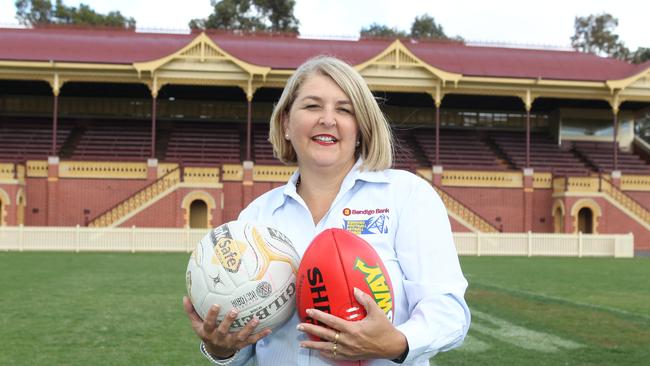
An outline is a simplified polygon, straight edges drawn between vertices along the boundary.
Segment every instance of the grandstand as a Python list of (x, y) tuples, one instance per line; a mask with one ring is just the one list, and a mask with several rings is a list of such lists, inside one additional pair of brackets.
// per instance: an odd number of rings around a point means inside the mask
[(307, 58), (324, 53), (341, 57), (356, 67), (378, 97), (392, 125), (395, 139), (394, 167), (412, 171), (433, 184), (447, 205), (454, 232), (501, 232), (634, 234), (636, 250), (650, 250), (650, 148), (646, 126), (650, 116), (650, 63), (637, 65), (575, 52), (470, 46), (455, 42), (408, 41), (392, 39), (313, 40), (281, 35), (215, 33), (185, 34), (141, 33), (126, 30), (57, 28), (0, 29), (0, 224), (34, 226), (213, 227), (236, 217), (237, 213), (259, 194), (286, 181), (294, 169), (278, 162), (267, 139), (270, 113), (290, 73)]

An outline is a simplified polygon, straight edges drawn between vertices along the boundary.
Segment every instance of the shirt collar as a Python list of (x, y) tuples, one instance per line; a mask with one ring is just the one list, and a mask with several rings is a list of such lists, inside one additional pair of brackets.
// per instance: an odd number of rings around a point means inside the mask
[[(359, 158), (344, 179), (341, 185), (340, 192), (346, 191), (352, 188), (358, 180), (373, 183), (389, 183), (390, 181), (385, 170), (377, 171), (361, 170), (363, 162), (362, 158)], [(296, 183), (300, 174), (299, 170), (296, 170), (292, 175), (284, 187), (282, 194), (277, 196), (277, 200), (271, 203), (274, 210), (280, 207), (285, 203), (287, 199), (292, 198), (299, 201), (299, 197), (296, 188)]]

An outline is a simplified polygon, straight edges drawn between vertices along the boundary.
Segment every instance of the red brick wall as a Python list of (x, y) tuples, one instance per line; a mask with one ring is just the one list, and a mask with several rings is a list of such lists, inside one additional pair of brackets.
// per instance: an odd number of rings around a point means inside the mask
[(552, 197), (552, 189), (536, 189), (533, 193), (533, 202), (532, 213), (533, 217), (532, 224), (532, 232), (545, 233), (554, 232), (552, 210), (552, 206), (554, 201)]
[(26, 178), (25, 192), (27, 205), (25, 211), (25, 225), (30, 226), (47, 226), (47, 178)]
[[(91, 220), (106, 210), (121, 202), (152, 182), (145, 180), (119, 179), (60, 179), (55, 182), (50, 182), (49, 188), (57, 191), (47, 193), (56, 195), (57, 211), (49, 225), (66, 226), (85, 225), (87, 218)], [(90, 210), (88, 215), (84, 214), (84, 210)]]
[(445, 191), (452, 195), (456, 200), (469, 207), (480, 216), (498, 229), (500, 229), (504, 232), (522, 232), (524, 229), (524, 218), (522, 212), (524, 205), (523, 199), (524, 197), (523, 189), (485, 188), (451, 187), (443, 187)]

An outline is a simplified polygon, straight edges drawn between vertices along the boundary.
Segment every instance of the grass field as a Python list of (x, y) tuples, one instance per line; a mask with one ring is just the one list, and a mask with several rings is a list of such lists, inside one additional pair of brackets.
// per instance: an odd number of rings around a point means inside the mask
[[(188, 256), (183, 254), (39, 253), (0, 253), (0, 365), (206, 365), (197, 352), (198, 343), (182, 310), (181, 299), (184, 292), (184, 273)], [(467, 341), (462, 348), (438, 355), (431, 361), (431, 365), (644, 365), (650, 357), (650, 259), (505, 258), (463, 257), (461, 263), (470, 283), (467, 299), (473, 314), (473, 322)]]

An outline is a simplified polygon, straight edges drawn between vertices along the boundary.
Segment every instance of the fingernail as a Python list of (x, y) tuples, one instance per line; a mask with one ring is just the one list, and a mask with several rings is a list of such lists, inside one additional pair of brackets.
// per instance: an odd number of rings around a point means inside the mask
[(302, 331), (304, 330), (304, 328), (302, 324), (298, 324), (297, 326), (297, 330)]
[(360, 292), (361, 290), (356, 287), (354, 287), (354, 292), (356, 296), (361, 295)]
[(235, 310), (231, 310), (229, 314), (230, 317), (232, 318), (236, 318), (237, 316), (237, 311)]
[(307, 309), (306, 312), (307, 315), (311, 317), (313, 314), (313, 309)]
[(217, 310), (219, 310), (219, 305), (215, 304), (213, 304), (212, 307), (212, 309)]

